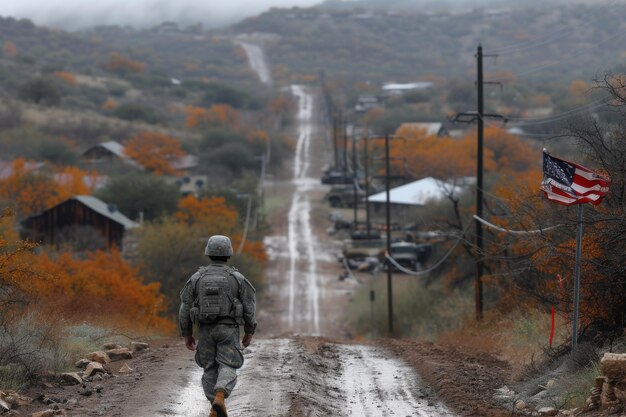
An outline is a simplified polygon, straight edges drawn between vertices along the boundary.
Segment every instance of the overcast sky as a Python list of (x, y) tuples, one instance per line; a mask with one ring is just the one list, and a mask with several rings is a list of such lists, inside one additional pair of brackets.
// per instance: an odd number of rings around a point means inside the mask
[(37, 24), (50, 25), (66, 29), (73, 29), (92, 26), (96, 24), (108, 24), (149, 26), (166, 21), (211, 23), (236, 20), (243, 17), (255, 15), (271, 7), (310, 6), (321, 2), (321, 0), (0, 0), (0, 15), (31, 19)]

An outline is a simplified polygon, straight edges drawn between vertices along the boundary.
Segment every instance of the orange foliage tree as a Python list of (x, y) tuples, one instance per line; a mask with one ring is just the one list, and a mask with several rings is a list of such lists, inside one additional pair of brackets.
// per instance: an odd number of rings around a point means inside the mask
[(12, 312), (17, 319), (25, 308), (35, 309), (44, 316), (71, 321), (92, 321), (99, 324), (118, 326), (122, 325), (136, 329), (155, 328), (168, 331), (173, 329), (173, 324), (162, 316), (165, 306), (158, 284), (143, 284), (137, 269), (129, 265), (117, 251), (92, 253), (85, 259), (75, 259), (71, 253), (39, 254), (32, 251), (37, 245), (18, 239), (13, 232), (15, 220), (6, 209), (0, 216), (0, 302), (3, 319), (11, 319), (6, 315)]
[[(542, 232), (517, 235), (488, 229), (487, 234), (489, 244), (487, 250), (490, 270), (496, 272), (487, 280), (490, 288), (500, 293), (500, 302), (504, 310), (528, 297), (544, 305), (553, 305), (571, 319), (570, 314), (573, 308), (573, 278), (576, 244), (575, 237), (576, 223), (574, 219), (576, 209), (562, 207), (546, 200), (539, 188), (542, 176), (541, 170), (531, 170), (521, 175), (502, 178), (492, 191), (498, 202), (498, 216), (491, 216), (490, 221), (505, 229), (519, 231), (548, 229)], [(619, 306), (623, 306), (622, 295), (626, 287), (624, 282), (607, 276), (602, 266), (606, 263), (607, 247), (607, 230), (601, 224), (586, 224), (582, 245), (583, 260), (582, 269), (585, 284), (581, 288), (580, 321), (583, 328), (600, 319), (608, 327), (619, 323)], [(615, 213), (610, 208), (600, 206), (593, 210), (615, 218)], [(548, 226), (557, 226), (554, 230)]]
[(144, 167), (158, 175), (179, 175), (174, 166), (175, 161), (186, 154), (181, 148), (181, 144), (178, 139), (159, 132), (142, 132), (132, 137), (125, 146), (124, 152), (131, 158)]
[[(395, 140), (391, 141), (390, 148), (390, 155), (395, 158), (392, 162), (395, 172), (403, 172), (405, 166), (409, 169), (411, 174), (418, 178), (430, 176), (442, 179), (450, 179), (458, 177), (475, 175), (477, 149), (475, 132), (471, 132), (461, 139), (455, 139), (448, 137), (429, 136), (425, 130), (414, 126), (405, 126), (396, 130), (396, 135), (403, 137), (405, 141)], [(536, 152), (529, 144), (518, 137), (498, 128), (490, 127), (485, 129), (484, 144), (484, 168), (486, 172), (524, 172), (537, 164)], [(375, 147), (382, 148), (382, 141), (377, 141)]]
[[(175, 218), (180, 222), (199, 230), (203, 236), (209, 236), (215, 234), (224, 234), (230, 236), (235, 250), (240, 246), (242, 237), (242, 232), (239, 222), (239, 215), (235, 209), (227, 205), (223, 197), (203, 197), (199, 199), (193, 195), (189, 195), (179, 201), (178, 210), (175, 214)], [(247, 240), (243, 248), (243, 253), (258, 261), (265, 262), (267, 258), (264, 245), (260, 242)]]
[(55, 77), (62, 80), (71, 86), (75, 86), (77, 84), (77, 80), (76, 76), (72, 73), (64, 71), (58, 71), (54, 73)]
[(92, 193), (98, 180), (98, 174), (94, 171), (88, 172), (84, 171), (77, 167), (73, 166), (66, 166), (64, 167), (56, 168), (54, 177), (55, 181), (59, 186), (58, 193), (58, 199), (62, 201), (76, 195), (88, 195)]
[(15, 44), (16, 43), (14, 43), (10, 41), (6, 41), (3, 45), (3, 53), (4, 57), (9, 58), (14, 58), (18, 55), (18, 50)]
[(107, 98), (103, 103), (101, 106), (101, 109), (105, 111), (111, 111), (117, 108), (118, 104), (115, 100), (111, 98)]
[(116, 52), (112, 53), (110, 58), (105, 65), (105, 69), (112, 72), (121, 73), (143, 73), (145, 70), (145, 64), (141, 62), (133, 60), (119, 53)]
[(214, 234), (230, 234), (235, 231), (238, 220), (238, 214), (236, 210), (227, 206), (223, 197), (205, 197), (198, 199), (194, 195), (190, 194), (179, 201), (178, 210), (175, 214), (175, 218), (180, 222), (197, 227), (201, 228), (204, 234), (208, 236)]
[(15, 304), (23, 304), (28, 296), (29, 284), (32, 275), (34, 274), (27, 256), (37, 245), (26, 241), (20, 240), (17, 235), (15, 225), (15, 219), (11, 211), (5, 208), (0, 214), (0, 318), (4, 319), (4, 313), (8, 312)]
[(58, 254), (53, 257), (46, 254), (33, 256), (31, 260), (34, 267), (47, 273), (52, 279), (31, 282), (32, 290), (44, 297), (43, 302), (49, 305), (50, 310), (58, 311), (65, 317), (82, 320), (86, 317), (105, 320), (112, 324), (121, 324), (132, 327), (153, 327), (172, 330), (171, 322), (161, 316), (166, 309), (164, 298), (160, 293), (158, 283), (144, 284), (138, 270), (126, 262), (118, 251), (114, 250), (110, 252), (97, 251), (92, 253), (85, 259), (77, 259), (67, 252)]
[(60, 187), (50, 176), (39, 172), (35, 172), (31, 164), (21, 158), (19, 158), (13, 161), (11, 168), (11, 174), (5, 178), (0, 180), (0, 198), (5, 205), (13, 207), (20, 216), (28, 216), (42, 211), (58, 203)]
[(185, 108), (186, 117), (186, 126), (189, 128), (194, 128), (206, 124), (218, 124), (228, 125), (234, 127), (238, 127), (241, 122), (241, 113), (229, 105), (223, 104), (216, 104), (207, 109), (200, 107), (189, 106)]
[(54, 175), (50, 175), (44, 172), (35, 172), (34, 163), (18, 158), (12, 162), (10, 175), (0, 180), (0, 200), (7, 206), (12, 206), (21, 217), (36, 214), (61, 202), (74, 195), (91, 194), (97, 177), (97, 173), (83, 171), (76, 167), (69, 166), (55, 169)]

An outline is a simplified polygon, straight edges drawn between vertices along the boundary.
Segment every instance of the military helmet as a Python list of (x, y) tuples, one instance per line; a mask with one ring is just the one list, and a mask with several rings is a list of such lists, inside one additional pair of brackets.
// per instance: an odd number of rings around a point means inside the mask
[(208, 239), (207, 244), (205, 250), (205, 255), (211, 257), (231, 257), (233, 254), (233, 250), (230, 238), (226, 236), (220, 235), (213, 235)]

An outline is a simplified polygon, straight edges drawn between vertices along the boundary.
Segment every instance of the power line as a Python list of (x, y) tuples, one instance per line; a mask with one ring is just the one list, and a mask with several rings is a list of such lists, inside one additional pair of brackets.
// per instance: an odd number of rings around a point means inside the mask
[(551, 123), (569, 118), (573, 115), (605, 106), (610, 100), (606, 98), (601, 98), (579, 107), (574, 108), (563, 112), (545, 117), (514, 117), (506, 116), (506, 122), (514, 122), (521, 126), (537, 125)]
[(500, 227), (481, 218), (474, 214), (473, 218), (490, 228), (501, 232), (518, 235), (522, 235), (537, 234), (545, 232), (562, 226), (561, 224), (545, 228), (532, 230), (522, 231), (518, 231), (504, 228)]
[[(579, 48), (578, 51), (570, 56), (569, 59), (574, 58), (585, 53), (589, 52), (589, 49), (596, 49), (600, 45), (617, 38), (623, 36), (626, 32), (624, 29), (619, 29), (616, 33), (601, 41), (591, 45), (587, 46), (583, 49)], [(559, 60), (554, 62), (531, 68), (525, 71), (513, 73), (517, 78), (521, 78), (532, 73), (540, 71), (544, 69), (563, 64), (564, 60)]]
[(558, 30), (539, 39), (510, 45), (506, 47), (497, 48), (487, 51), (488, 53), (493, 54), (503, 55), (510, 54), (535, 48), (535, 47), (542, 46), (569, 36), (569, 33), (563, 34), (552, 39), (550, 37), (560, 32), (565, 31), (570, 32), (575, 28), (562, 28)]
[(447, 260), (462, 240), (464, 240), (464, 236), (470, 228), (472, 224), (470, 222), (461, 235), (453, 245), (446, 253), (443, 257), (432, 266), (425, 270), (417, 271), (413, 271), (405, 268), (401, 265), (387, 253), (385, 253), (385, 258), (392, 264), (401, 271), (409, 275), (416, 276), (421, 276), (426, 275), (430, 273), (436, 269)]
[[(514, 43), (487, 51), (484, 53), (507, 55), (545, 45), (564, 38), (568, 36), (571, 31), (576, 30), (580, 30), (581, 28), (585, 28), (592, 25), (592, 21), (588, 21), (573, 27), (566, 27), (555, 30), (550, 33), (544, 35), (540, 38), (528, 41)], [(614, 0), (606, 5), (608, 7), (613, 7), (621, 0)]]

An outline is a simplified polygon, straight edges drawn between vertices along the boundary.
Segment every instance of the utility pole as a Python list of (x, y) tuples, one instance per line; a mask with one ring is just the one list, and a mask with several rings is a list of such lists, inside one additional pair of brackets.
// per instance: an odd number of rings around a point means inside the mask
[(353, 186), (353, 210), (354, 230), (358, 229), (358, 188), (357, 163), (356, 140), (356, 134), (353, 129), (352, 144), (352, 164)]
[[(499, 119), (506, 123), (506, 118), (498, 114), (488, 114), (484, 113), (484, 84), (502, 84), (498, 82), (485, 82), (483, 74), (483, 52), (482, 45), (478, 44), (476, 57), (477, 61), (477, 111), (460, 113), (451, 121), (455, 122), (470, 123), (477, 121), (477, 160), (476, 183), (476, 216), (481, 219), (483, 218), (483, 176), (484, 120), (487, 118)], [(478, 219), (475, 221), (476, 233), (476, 264), (474, 285), (475, 289), (475, 298), (476, 320), (480, 321), (483, 317), (484, 309), (484, 298), (483, 283), (482, 279), (484, 271), (484, 262), (483, 233), (482, 224)], [(489, 56), (498, 56), (496, 55), (486, 55)]]
[(342, 134), (343, 140), (343, 172), (344, 184), (346, 180), (347, 179), (348, 161), (347, 151), (348, 141), (348, 135), (347, 128), (348, 126), (347, 119), (343, 119), (342, 131), (343, 135)]
[[(391, 230), (390, 207), (390, 163), (389, 140), (390, 142), (389, 134), (385, 134), (385, 165), (386, 199), (386, 239), (387, 241), (386, 246), (387, 256), (391, 256)], [(388, 317), (389, 333), (392, 337), (394, 333), (393, 316), (393, 305), (392, 282), (392, 270), (391, 263), (388, 261), (387, 270), (387, 281), (388, 303)]]
[[(390, 200), (391, 178), (390, 153), (390, 139), (400, 139), (404, 140), (406, 138), (399, 136), (392, 136), (386, 133), (384, 137), (385, 143), (384, 147), (385, 149), (385, 174), (386, 202), (385, 206), (386, 228), (386, 256), (391, 256), (391, 204)], [(392, 338), (394, 335), (393, 297), (392, 278), (392, 269), (391, 264), (385, 257), (385, 261), (387, 264), (387, 284), (388, 306), (388, 328), (389, 334)], [(367, 177), (367, 137), (366, 139), (366, 179)], [(369, 213), (368, 216), (368, 235), (370, 231), (369, 218)], [(383, 139), (383, 137), (372, 137), (372, 139)], [(369, 188), (368, 183), (366, 183), (366, 188)]]
[(338, 169), (339, 162), (338, 161), (338, 117), (335, 113), (333, 116), (333, 140), (334, 162), (334, 169)]
[[(477, 118), (478, 129), (477, 136), (477, 178), (476, 201), (476, 213), (478, 217), (482, 219), (483, 213), (482, 207), (483, 199), (483, 152), (484, 130), (484, 99), (483, 76), (483, 56), (482, 45), (479, 44), (477, 51), (477, 109), (478, 113)], [(482, 279), (484, 266), (483, 261), (483, 242), (482, 223), (476, 219), (476, 239), (477, 253), (475, 283), (475, 291), (476, 319), (480, 321), (483, 317), (484, 307), (483, 284)]]
[(365, 181), (365, 199), (366, 221), (367, 235), (367, 239), (371, 239), (371, 226), (369, 204), (369, 172), (368, 167), (369, 163), (368, 148), (368, 138), (366, 135), (364, 142), (364, 155), (365, 163), (364, 167)]

